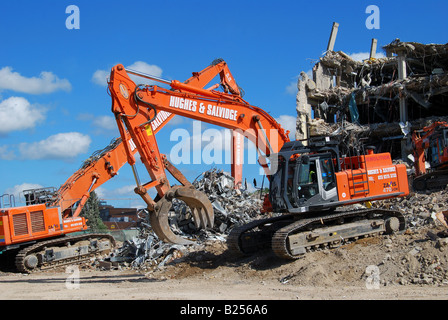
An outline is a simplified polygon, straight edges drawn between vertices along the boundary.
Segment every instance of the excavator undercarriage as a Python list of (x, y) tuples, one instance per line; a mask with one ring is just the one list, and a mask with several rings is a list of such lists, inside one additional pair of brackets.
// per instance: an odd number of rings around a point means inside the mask
[(380, 209), (362, 209), (356, 210), (339, 212), (335, 211), (330, 214), (326, 213), (309, 216), (286, 215), (254, 221), (248, 224), (233, 229), (228, 237), (227, 243), (230, 251), (239, 253), (250, 254), (262, 249), (270, 248), (278, 257), (289, 260), (299, 258), (308, 252), (324, 248), (334, 248), (362, 237), (399, 232), (404, 231), (406, 225), (404, 217), (400, 212)]
[(436, 170), (428, 172), (419, 176), (416, 176), (413, 180), (413, 186), (414, 190), (419, 191), (423, 191), (427, 190), (431, 191), (440, 190), (444, 188), (448, 185), (448, 170), (447, 169), (443, 170)]
[(63, 236), (59, 238), (38, 242), (32, 245), (25, 247), (16, 254), (15, 265), (18, 271), (26, 273), (57, 267), (69, 264), (76, 264), (90, 259), (100, 255), (108, 254), (116, 245), (115, 240), (110, 234), (95, 234), (88, 234), (73, 236)]

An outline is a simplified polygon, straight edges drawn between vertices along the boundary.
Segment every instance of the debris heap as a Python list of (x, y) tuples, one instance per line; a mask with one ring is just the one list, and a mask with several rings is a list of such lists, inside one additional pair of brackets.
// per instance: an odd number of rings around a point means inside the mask
[[(261, 218), (260, 213), (262, 206), (262, 196), (261, 191), (255, 192), (250, 192), (247, 188), (243, 189), (234, 189), (234, 178), (229, 174), (220, 170), (212, 169), (201, 174), (193, 183), (195, 188), (205, 193), (208, 197), (213, 205), (215, 217), (215, 225), (213, 229), (208, 232), (210, 238), (210, 233), (217, 235), (227, 235), (233, 227), (245, 224), (257, 218)], [(175, 209), (177, 214), (184, 213), (187, 207), (181, 206)], [(189, 217), (181, 214), (180, 217), (186, 220)], [(193, 225), (189, 224), (190, 228)], [(188, 232), (187, 228), (185, 231)]]
[(410, 133), (435, 121), (448, 121), (448, 111), (446, 107), (448, 99), (448, 44), (424, 44), (413, 42), (403, 42), (397, 39), (382, 48), (386, 53), (386, 57), (375, 58), (375, 52), (371, 52), (370, 58), (358, 61), (342, 51), (328, 50), (313, 67), (311, 78), (303, 71), (298, 81), (297, 106), (297, 125), (296, 138), (301, 139), (338, 130), (354, 137), (366, 137), (370, 145), (375, 145), (378, 150), (389, 150), (395, 158), (402, 158), (405, 152), (411, 154)]
[(180, 257), (188, 250), (187, 246), (167, 243), (160, 240), (158, 238), (150, 229), (144, 228), (140, 228), (140, 235), (124, 242), (123, 245), (112, 253), (105, 263), (100, 264), (100, 268), (106, 266), (109, 268), (113, 266), (127, 267), (137, 269), (142, 269), (161, 268), (168, 262)]
[(372, 206), (388, 209), (399, 210), (404, 213), (407, 221), (408, 228), (413, 229), (419, 228), (436, 222), (438, 225), (436, 214), (442, 211), (448, 210), (448, 188), (443, 190), (426, 194), (420, 193), (410, 193), (407, 197), (399, 198), (393, 198), (374, 202)]
[(208, 230), (198, 229), (194, 225), (189, 207), (181, 200), (173, 199), (172, 213), (170, 219), (171, 229), (176, 233), (186, 238), (196, 240), (194, 245), (187, 245), (169, 244), (158, 239), (147, 221), (142, 221), (139, 236), (124, 242), (121, 248), (115, 251), (109, 259), (110, 263), (123, 265), (128, 267), (142, 269), (151, 269), (163, 267), (167, 262), (181, 257), (185, 254), (195, 250), (209, 240), (225, 241), (227, 236), (233, 227), (245, 224), (257, 218), (263, 218), (260, 214), (262, 203), (260, 191), (252, 192), (248, 190), (234, 188), (234, 179), (228, 173), (216, 169), (212, 169), (201, 174), (193, 183), (197, 189), (207, 194), (214, 208), (215, 224), (213, 228)]

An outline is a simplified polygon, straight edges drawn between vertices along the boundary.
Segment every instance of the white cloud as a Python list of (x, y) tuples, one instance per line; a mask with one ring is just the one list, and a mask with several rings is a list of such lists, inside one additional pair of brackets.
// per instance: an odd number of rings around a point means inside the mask
[(89, 113), (81, 113), (77, 116), (77, 120), (86, 121), (92, 121), (96, 118), (95, 117), (93, 114)]
[(37, 123), (45, 119), (45, 110), (41, 107), (35, 105), (31, 105), (25, 98), (19, 97), (12, 97), (0, 102), (0, 133), (7, 133), (12, 131), (16, 131), (28, 129), (35, 127)]
[(295, 81), (290, 82), (290, 83), (286, 88), (286, 93), (290, 95), (296, 95), (298, 90), (297, 85), (297, 80), (298, 82), (297, 78)]
[[(126, 185), (113, 189), (109, 189), (103, 186), (99, 187), (95, 191), (99, 199), (104, 200), (108, 203), (113, 205), (116, 207), (146, 208), (146, 205), (144, 202), (134, 191), (136, 185)], [(155, 198), (157, 194), (156, 188), (152, 188), (148, 190), (148, 193), (151, 198)]]
[(29, 183), (26, 183), (26, 182), (19, 185), (15, 185), (14, 187), (6, 189), (4, 193), (8, 194), (13, 195), (16, 202), (23, 201), (25, 200), (20, 198), (23, 196), (23, 191), (26, 190), (32, 189), (43, 188), (44, 187), (39, 184)]
[(76, 132), (72, 132), (68, 133), (61, 133), (48, 137), (47, 139), (32, 143), (21, 143), (18, 147), (23, 158), (30, 159), (70, 159), (87, 152), (91, 142), (91, 138), (87, 135)]
[(107, 80), (109, 76), (110, 73), (104, 70), (99, 70), (95, 71), (92, 77), (92, 82), (94, 82), (96, 84), (103, 86), (107, 86)]
[(113, 130), (117, 129), (117, 126), (115, 118), (111, 116), (105, 116), (99, 116), (93, 119), (93, 125), (97, 128), (108, 130)]
[(281, 124), (281, 126), (286, 130), (284, 131), (289, 130), (290, 132), (289, 136), (291, 140), (295, 140), (296, 124), (296, 117), (295, 117), (288, 115), (280, 115), (279, 117), (275, 118), (276, 121)]
[(135, 195), (134, 188), (135, 190), (136, 185), (125, 185), (127, 186), (123, 186), (116, 189), (114, 191), (116, 194), (121, 196), (126, 195)]
[(55, 75), (52, 72), (44, 71), (40, 73), (39, 77), (34, 77), (28, 78), (23, 76), (17, 72), (13, 72), (12, 68), (7, 66), (0, 69), (0, 90), (11, 90), (24, 93), (33, 94), (44, 94), (51, 93), (58, 90), (71, 91), (71, 83), (66, 79), (60, 79)]
[(135, 194), (134, 190), (136, 187), (136, 185), (126, 185), (113, 189), (109, 189), (103, 186), (100, 187), (96, 189), (95, 190), (99, 198), (104, 199), (123, 198), (123, 197), (127, 198), (131, 198), (136, 196), (136, 192)]
[[(155, 65), (151, 65), (145, 62), (141, 61), (137, 61), (132, 64), (124, 68), (130, 69), (151, 75), (157, 77), (161, 77), (163, 70), (159, 66)], [(92, 77), (92, 82), (99, 85), (103, 86), (107, 86), (107, 80), (110, 74), (109, 71), (99, 69), (95, 71)], [(130, 75), (131, 80), (138, 84), (153, 84), (154, 81), (133, 75)]]
[(114, 133), (114, 134), (118, 133), (118, 129), (115, 118), (112, 116), (106, 115), (96, 116), (90, 113), (82, 113), (77, 116), (77, 120), (91, 122), (91, 126), (95, 134), (100, 134), (104, 133), (107, 134)]
[(3, 160), (14, 160), (15, 158), (15, 153), (9, 149), (9, 146), (3, 145), (5, 146), (0, 146), (0, 159)]
[[(138, 71), (158, 77), (161, 77), (162, 73), (163, 72), (161, 68), (156, 65), (150, 65), (145, 62), (141, 61), (138, 61), (127, 67), (125, 68)], [(145, 79), (140, 77), (136, 77), (141, 81)]]

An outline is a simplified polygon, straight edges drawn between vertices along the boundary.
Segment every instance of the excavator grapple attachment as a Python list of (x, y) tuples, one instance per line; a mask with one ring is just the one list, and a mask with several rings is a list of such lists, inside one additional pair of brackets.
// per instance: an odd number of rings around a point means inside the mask
[(213, 207), (210, 201), (204, 193), (191, 187), (181, 186), (175, 186), (168, 191), (155, 205), (154, 210), (150, 211), (149, 216), (151, 225), (154, 231), (161, 241), (179, 244), (192, 244), (193, 242), (177, 235), (171, 230), (169, 223), (169, 213), (172, 206), (172, 200), (175, 198), (184, 201), (191, 210), (194, 221), (197, 228), (204, 228), (213, 227), (214, 221), (214, 214)]

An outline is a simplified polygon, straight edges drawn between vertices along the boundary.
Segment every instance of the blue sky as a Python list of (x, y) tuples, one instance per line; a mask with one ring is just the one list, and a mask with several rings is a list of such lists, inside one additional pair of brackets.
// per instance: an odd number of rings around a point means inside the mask
[[(118, 133), (112, 121), (111, 101), (106, 89), (104, 78), (116, 63), (140, 67), (164, 78), (182, 81), (191, 76), (191, 72), (202, 70), (216, 58), (225, 58), (238, 83), (245, 91), (245, 100), (269, 112), (287, 128), (294, 127), (296, 84), (300, 71), (309, 71), (325, 50), (333, 21), (340, 23), (335, 48), (350, 54), (369, 52), (372, 37), (378, 39), (378, 49), (396, 39), (428, 43), (446, 43), (448, 27), (446, 16), (448, 5), (447, 1), (362, 1), (250, 1), (246, 0), (217, 2), (203, 1), (136, 1), (128, 2), (111, 0), (81, 1), (46, 0), (30, 1), (0, 1), (0, 195), (31, 186), (60, 186), (94, 151), (104, 148)], [(101, 187), (98, 192), (111, 203), (115, 199), (139, 199), (131, 191), (135, 184), (129, 165), (124, 165), (119, 175)], [(192, 129), (192, 121), (185, 119), (176, 119), (157, 134), (161, 151), (168, 154), (177, 141), (170, 141), (170, 133), (177, 128)], [(66, 9), (70, 4), (79, 7), (80, 29), (66, 28)], [(376, 5), (380, 11), (379, 29), (367, 29), (366, 24), (368, 5)], [(212, 166), (180, 164), (179, 168), (191, 180)], [(257, 163), (244, 166), (244, 175), (250, 182), (254, 178), (261, 182)], [(135, 205), (135, 201), (127, 200), (116, 205)], [(145, 181), (143, 166), (138, 170)], [(215, 165), (229, 171), (229, 166)], [(213, 128), (204, 123), (202, 129)]]

